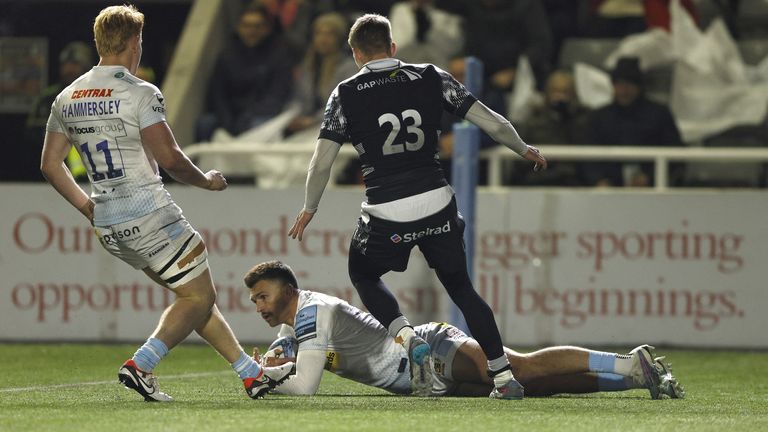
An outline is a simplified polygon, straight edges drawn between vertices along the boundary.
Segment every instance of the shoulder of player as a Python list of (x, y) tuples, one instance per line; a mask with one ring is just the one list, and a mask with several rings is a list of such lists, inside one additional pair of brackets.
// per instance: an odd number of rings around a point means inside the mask
[(433, 64), (429, 63), (401, 63), (401, 69), (408, 69), (418, 73), (433, 72), (441, 70)]
[(332, 309), (336, 307), (340, 303), (344, 301), (342, 299), (323, 293), (312, 291), (302, 290), (298, 309), (300, 310), (310, 306), (317, 306), (319, 310)]
[(132, 88), (132, 90), (143, 95), (150, 96), (157, 94), (162, 94), (159, 88), (153, 84), (133, 77), (132, 81), (127, 81)]

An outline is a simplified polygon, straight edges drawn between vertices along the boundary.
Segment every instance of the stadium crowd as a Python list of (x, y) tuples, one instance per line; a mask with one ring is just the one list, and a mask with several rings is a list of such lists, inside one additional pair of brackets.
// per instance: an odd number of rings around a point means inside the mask
[[(345, 39), (352, 21), (363, 13), (377, 13), (390, 17), (399, 60), (415, 63), (431, 62), (462, 79), (465, 57), (474, 56), (484, 64), (484, 85), (478, 98), (495, 111), (507, 116), (529, 144), (713, 147), (765, 146), (768, 141), (768, 62), (768, 33), (765, 19), (744, 13), (755, 2), (748, 0), (399, 0), (246, 0), (225, 48), (215, 55), (215, 69), (207, 83), (205, 105), (195, 124), (196, 142), (220, 142), (244, 139), (273, 143), (314, 142), (326, 100), (337, 83), (357, 72)], [(640, 163), (580, 163), (555, 161), (546, 173), (528, 173), (517, 162), (504, 165), (504, 184), (531, 186), (652, 186), (653, 167)], [(765, 167), (758, 163), (748, 169), (690, 163), (670, 166), (671, 186), (731, 186), (764, 187), (768, 184)], [(273, 157), (255, 174), (259, 187), (283, 187), (303, 184), (308, 157)], [(23, 146), (38, 148), (41, 138), (39, 119), (46, 117), (51, 91), (46, 91), (30, 114)], [(58, 88), (71, 79), (64, 67), (88, 66), (90, 54), (81, 47), (61, 52), (62, 68)], [(448, 176), (453, 142), (450, 127), (458, 120), (446, 114), (440, 142), (441, 156)], [(336, 181), (340, 183), (361, 183), (358, 161), (352, 161)], [(485, 135), (481, 149), (497, 146)], [(486, 173), (481, 165), (481, 184)]]

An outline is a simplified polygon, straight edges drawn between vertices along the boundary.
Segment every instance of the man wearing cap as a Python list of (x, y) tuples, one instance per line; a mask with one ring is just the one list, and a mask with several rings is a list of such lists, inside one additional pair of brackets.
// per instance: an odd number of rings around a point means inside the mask
[[(610, 104), (595, 111), (590, 115), (588, 133), (589, 143), (596, 145), (627, 146), (678, 146), (682, 144), (679, 132), (671, 111), (665, 106), (649, 100), (644, 94), (644, 75), (640, 68), (639, 59), (635, 57), (621, 57), (611, 72), (611, 78), (613, 85), (613, 100)], [(584, 177), (589, 185), (622, 186), (650, 186), (653, 180), (651, 167), (644, 164), (634, 164), (638, 167), (624, 179), (624, 165), (620, 163), (591, 163), (585, 165)]]

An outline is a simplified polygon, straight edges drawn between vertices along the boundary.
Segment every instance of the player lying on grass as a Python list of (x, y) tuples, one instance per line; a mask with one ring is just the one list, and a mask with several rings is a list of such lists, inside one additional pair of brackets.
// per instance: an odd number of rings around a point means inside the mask
[[(273, 365), (296, 360), (296, 374), (274, 389), (279, 393), (297, 395), (311, 395), (317, 392), (324, 368), (344, 378), (399, 394), (411, 394), (409, 359), (405, 348), (393, 341), (387, 330), (369, 314), (336, 297), (299, 289), (294, 273), (287, 265), (279, 261), (270, 261), (256, 265), (245, 276), (244, 281), (250, 292), (250, 298), (265, 321), (272, 327), (280, 325), (279, 339), (262, 359), (256, 349), (253, 357), (264, 365)], [(660, 358), (654, 358), (653, 347), (642, 345), (625, 355), (590, 350), (569, 346), (551, 347), (527, 354), (521, 354), (504, 347), (515, 377), (523, 385), (527, 396), (546, 396), (561, 393), (586, 393), (647, 388), (654, 400), (664, 397), (682, 398), (685, 392)], [(444, 323), (430, 323), (415, 327), (416, 332), (430, 345), (434, 369), (432, 396), (488, 396), (494, 381), (486, 374), (487, 360), (478, 343), (455, 327)], [(275, 357), (282, 352), (283, 358)]]

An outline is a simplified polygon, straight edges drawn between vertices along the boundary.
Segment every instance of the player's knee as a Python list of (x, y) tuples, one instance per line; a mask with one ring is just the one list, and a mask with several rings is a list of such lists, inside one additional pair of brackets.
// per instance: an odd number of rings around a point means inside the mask
[(471, 287), (471, 281), (466, 269), (460, 268), (440, 268), (436, 269), (436, 273), (441, 281), (444, 285), (458, 288), (465, 287)]
[(217, 295), (215, 288), (210, 282), (201, 278), (197, 278), (189, 283), (177, 288), (176, 293), (178, 298), (183, 298), (189, 301), (193, 301), (202, 308), (208, 309), (212, 309), (216, 301)]

